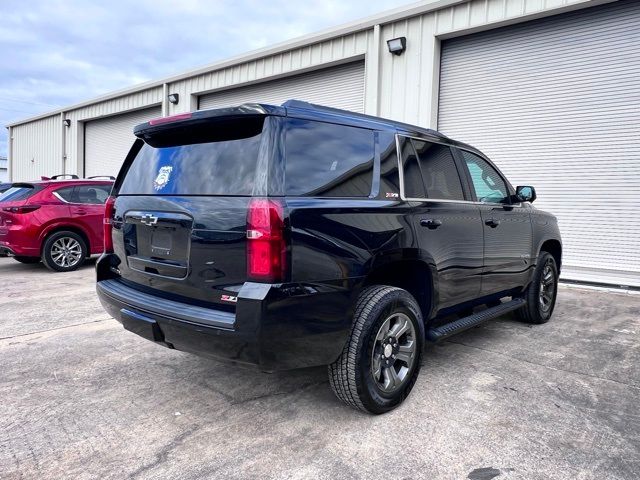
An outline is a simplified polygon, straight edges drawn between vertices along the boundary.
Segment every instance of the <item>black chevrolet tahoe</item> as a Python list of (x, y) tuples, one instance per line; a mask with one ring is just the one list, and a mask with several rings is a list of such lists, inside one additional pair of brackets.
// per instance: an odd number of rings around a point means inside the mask
[(514, 188), (490, 160), (477, 149), (432, 130), (293, 100), (279, 106), (246, 104), (233, 108), (206, 110), (153, 120), (134, 128), (137, 138), (123, 165), (105, 209), (105, 252), (97, 263), (97, 291), (104, 308), (128, 330), (160, 345), (270, 371), (328, 364), (329, 382), (336, 395), (350, 406), (372, 413), (383, 413), (399, 405), (409, 395), (420, 369), (423, 346), (514, 310), (523, 321), (540, 324), (548, 321), (554, 308), (562, 249), (556, 218), (531, 206), (537, 195), (530, 185)]

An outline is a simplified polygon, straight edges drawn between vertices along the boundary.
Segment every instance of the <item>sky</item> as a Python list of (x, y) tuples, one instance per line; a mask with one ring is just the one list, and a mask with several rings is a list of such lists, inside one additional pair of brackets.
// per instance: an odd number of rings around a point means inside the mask
[(394, 8), (411, 2), (407, 0), (232, 0), (182, 0), (178, 1), (152, 0), (67, 1), (53, 0), (0, 0), (2, 19), (0, 25), (0, 156), (7, 156), (7, 123), (76, 103), (116, 90), (181, 72), (250, 51)]

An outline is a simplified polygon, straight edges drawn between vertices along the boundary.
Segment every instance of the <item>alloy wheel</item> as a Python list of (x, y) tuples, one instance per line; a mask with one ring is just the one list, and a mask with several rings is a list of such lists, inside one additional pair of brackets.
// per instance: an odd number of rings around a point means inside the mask
[(556, 287), (556, 276), (551, 262), (549, 259), (544, 265), (540, 281), (539, 298), (539, 303), (540, 307), (543, 312), (548, 312), (552, 306), (555, 295)]
[(394, 313), (383, 322), (376, 336), (372, 353), (371, 370), (374, 380), (379, 389), (386, 393), (392, 393), (398, 390), (408, 378), (417, 357), (416, 352), (416, 332), (413, 324), (407, 315), (403, 313)]
[(51, 248), (51, 257), (54, 263), (60, 267), (65, 268), (75, 267), (82, 259), (82, 247), (76, 239), (68, 237), (61, 237), (54, 242)]

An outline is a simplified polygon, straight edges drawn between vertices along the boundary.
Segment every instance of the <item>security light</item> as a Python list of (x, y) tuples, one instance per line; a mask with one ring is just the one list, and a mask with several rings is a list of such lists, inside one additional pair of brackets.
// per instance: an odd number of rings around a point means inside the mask
[(63, 123), (66, 127), (70, 127), (71, 123), (71, 120), (69, 119), (65, 119), (64, 118)]
[(400, 37), (388, 40), (387, 39), (387, 43), (389, 52), (395, 55), (401, 55), (406, 49), (406, 37)]
[(173, 93), (168, 95), (168, 99), (170, 103), (174, 104), (178, 104), (179, 100), (179, 94), (177, 93)]

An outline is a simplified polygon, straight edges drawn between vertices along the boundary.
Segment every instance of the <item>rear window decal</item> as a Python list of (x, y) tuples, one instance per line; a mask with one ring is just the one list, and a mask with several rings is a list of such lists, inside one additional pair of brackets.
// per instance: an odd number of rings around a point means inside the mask
[(170, 177), (171, 171), (172, 173), (173, 167), (171, 166), (162, 166), (159, 170), (156, 178), (153, 185), (155, 190), (158, 191), (165, 187), (169, 183)]

